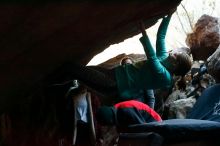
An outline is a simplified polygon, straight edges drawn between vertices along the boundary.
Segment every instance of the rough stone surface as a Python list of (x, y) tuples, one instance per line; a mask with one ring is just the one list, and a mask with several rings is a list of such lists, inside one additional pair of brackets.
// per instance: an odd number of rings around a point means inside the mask
[(0, 112), (4, 109), (13, 107), (11, 100), (15, 105), (21, 102), (20, 100), (28, 93), (32, 92), (36, 89), (35, 85), (42, 81), (44, 77), (50, 73), (65, 62), (70, 61), (85, 65), (90, 61), (92, 57), (99, 53), (109, 46), (115, 44), (140, 33), (137, 25), (140, 20), (144, 21), (147, 28), (155, 24), (157, 20), (171, 12), (175, 11), (181, 0), (152, 0), (144, 1), (140, 0), (122, 1), (107, 0), (103, 1), (95, 0), (81, 0), (76, 2), (71, 0), (23, 0), (19, 1), (11, 0), (4, 0), (0, 2), (0, 14), (1, 18), (0, 23), (0, 55), (1, 53), (0, 62), (1, 71), (0, 74), (1, 79), (0, 86)]
[(110, 45), (121, 42), (126, 39), (138, 34), (137, 22), (141, 20), (145, 21), (145, 27), (147, 28), (153, 25), (161, 18), (171, 12), (173, 12), (182, 0), (150, 0), (144, 1), (140, 0), (124, 1), (104, 0), (106, 1), (94, 0), (81, 0), (76, 2), (73, 0), (22, 0), (18, 1), (12, 0), (2, 0), (0, 3), (0, 56), (0, 68), (1, 66), (0, 79), (0, 145), (15, 146), (72, 146), (72, 127), (73, 123), (71, 117), (72, 114), (66, 111), (64, 97), (55, 91), (53, 95), (49, 96), (44, 95), (41, 82), (48, 74), (67, 61), (69, 61), (86, 65), (93, 56), (102, 51)]
[(220, 45), (217, 50), (207, 59), (207, 65), (209, 74), (210, 74), (215, 78), (216, 82), (218, 82), (219, 84), (220, 80)]
[(220, 43), (220, 22), (219, 18), (214, 17), (207, 15), (202, 15), (199, 19), (195, 25), (193, 29), (193, 32), (188, 34), (186, 40), (187, 45), (190, 47), (193, 57), (194, 60), (205, 60), (216, 50)]
[(196, 101), (196, 99), (192, 97), (188, 97), (190, 98), (182, 99), (177, 100), (170, 104), (170, 108), (169, 112), (170, 110), (169, 117), (167, 118), (174, 119), (172, 118), (184, 119), (189, 111), (191, 110), (194, 105)]

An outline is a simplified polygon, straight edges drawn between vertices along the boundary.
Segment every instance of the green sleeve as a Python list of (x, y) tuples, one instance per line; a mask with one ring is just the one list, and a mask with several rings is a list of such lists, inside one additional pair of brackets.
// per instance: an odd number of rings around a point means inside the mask
[(149, 39), (148, 36), (144, 36), (140, 38), (140, 42), (141, 42), (144, 48), (144, 50), (147, 56), (148, 53), (147, 59), (150, 63), (151, 68), (154, 73), (162, 72), (164, 71), (162, 71), (164, 67), (162, 66), (157, 57), (154, 49), (151, 44)]
[(168, 55), (167, 52), (166, 44), (165, 42), (165, 38), (167, 31), (170, 20), (172, 15), (168, 15), (167, 17), (164, 17), (158, 29), (157, 35), (156, 48), (156, 53), (157, 57), (161, 58)]
[(154, 49), (150, 41), (148, 36), (146, 35), (147, 36), (142, 36), (140, 39), (140, 43), (141, 41), (142, 45), (144, 48), (145, 53), (147, 57), (147, 59), (155, 59), (156, 58), (156, 54)]

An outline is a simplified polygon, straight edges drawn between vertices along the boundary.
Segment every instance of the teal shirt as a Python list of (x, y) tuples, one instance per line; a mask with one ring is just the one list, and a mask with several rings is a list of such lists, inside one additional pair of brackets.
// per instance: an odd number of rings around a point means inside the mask
[(139, 94), (141, 90), (149, 89), (153, 89), (166, 88), (171, 87), (173, 83), (171, 74), (169, 72), (161, 63), (161, 61), (162, 61), (168, 57), (168, 54), (165, 45), (165, 37), (170, 19), (170, 17), (166, 17), (162, 21), (157, 33), (156, 52), (154, 50), (152, 46), (148, 37), (148, 36), (140, 38), (140, 42), (141, 42), (144, 48), (145, 54), (147, 51), (149, 55), (150, 53), (150, 57), (148, 57), (148, 60), (134, 64), (119, 66), (115, 68), (115, 73), (120, 97), (125, 98), (130, 98), (135, 97)]

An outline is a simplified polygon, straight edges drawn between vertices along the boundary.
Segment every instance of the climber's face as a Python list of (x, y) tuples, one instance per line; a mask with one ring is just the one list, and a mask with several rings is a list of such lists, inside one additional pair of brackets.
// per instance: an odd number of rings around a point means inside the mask
[(178, 53), (171, 51), (169, 53), (169, 60), (170, 64), (173, 64), (171, 65), (176, 66), (177, 62), (176, 63), (177, 59)]

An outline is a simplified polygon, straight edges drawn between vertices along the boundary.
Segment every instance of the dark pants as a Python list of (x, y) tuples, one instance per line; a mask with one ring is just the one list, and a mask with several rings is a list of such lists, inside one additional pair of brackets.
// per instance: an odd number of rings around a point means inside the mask
[(87, 145), (91, 143), (90, 138), (90, 131), (89, 124), (82, 121), (78, 121), (77, 124), (77, 132), (76, 145)]
[(145, 95), (144, 99), (145, 97), (145, 103), (150, 107), (153, 109), (154, 109), (155, 102), (154, 91), (152, 90), (146, 90), (145, 93), (146, 91)]
[(153, 109), (154, 109), (155, 101), (154, 90), (150, 89), (149, 90), (145, 90), (141, 91), (139, 95), (136, 97), (134, 97), (135, 99), (146, 104)]
[[(115, 70), (113, 69), (108, 69), (97, 66), (84, 66), (71, 63), (66, 63), (55, 71), (53, 72), (56, 74), (49, 75), (49, 79), (51, 82), (58, 83), (64, 82), (76, 79), (83, 83), (104, 97), (107, 97), (103, 100), (107, 103), (112, 102), (116, 102), (122, 100), (127, 100), (125, 99), (120, 99), (119, 97), (115, 75)], [(138, 99), (138, 100), (147, 104), (152, 108), (154, 108), (155, 99), (153, 90), (143, 90), (137, 97), (133, 97), (133, 99)]]
[(86, 85), (90, 88), (104, 96), (109, 97), (116, 97), (118, 96), (118, 92), (117, 85), (115, 77), (115, 73), (114, 69), (108, 69), (102, 68), (98, 66), (84, 66), (71, 63), (66, 63), (55, 71), (53, 72), (56, 74), (49, 75), (49, 81), (53, 83), (59, 83), (76, 79), (80, 82)]

